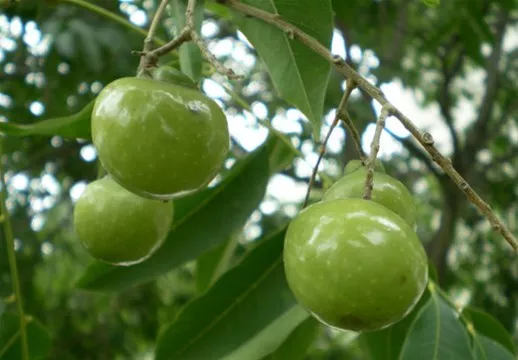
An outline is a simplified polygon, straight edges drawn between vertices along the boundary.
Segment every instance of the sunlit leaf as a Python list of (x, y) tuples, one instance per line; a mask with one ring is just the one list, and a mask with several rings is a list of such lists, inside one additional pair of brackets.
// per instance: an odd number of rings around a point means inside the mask
[(287, 285), (282, 264), (282, 252), (284, 240), (284, 231), (279, 231), (274, 236), (264, 240), (243, 259), (241, 263), (221, 277), (204, 295), (191, 302), (172, 324), (163, 331), (159, 337), (156, 353), (156, 359), (176, 360), (202, 359), (253, 360), (260, 359), (277, 348), (301, 322), (310, 315), (298, 305)]
[(468, 360), (473, 358), (470, 346), (470, 340), (466, 330), (455, 312), (435, 291), (431, 291), (431, 297), (425, 306), (420, 310), (408, 331), (399, 359), (402, 360), (413, 360), (417, 359), (424, 360), (463, 359)]
[(43, 120), (32, 124), (17, 124), (13, 122), (0, 122), (0, 132), (1, 132), (8, 136), (20, 136), (43, 135), (49, 136), (54, 135), (60, 136), (64, 138), (76, 139), (75, 138), (89, 139), (91, 135), (90, 119), (95, 100), (93, 100), (77, 113), (71, 115)]
[[(256, 49), (267, 68), (276, 89), (282, 98), (297, 107), (312, 122), (314, 137), (319, 138), (320, 127), (322, 120), (324, 102), (330, 71), (330, 64), (322, 57), (297, 40), (290, 38), (289, 34), (260, 20), (244, 16), (238, 12), (234, 12), (233, 17), (239, 28)], [(333, 12), (330, 0), (302, 0), (296, 1), (270, 0), (245, 0), (244, 3), (276, 15), (295, 25), (316, 39), (324, 46), (330, 48), (333, 30)]]

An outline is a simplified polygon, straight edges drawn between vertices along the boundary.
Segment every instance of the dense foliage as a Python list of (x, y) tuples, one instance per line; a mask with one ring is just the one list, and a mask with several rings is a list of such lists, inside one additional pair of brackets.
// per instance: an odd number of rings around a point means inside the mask
[[(77, 240), (72, 215), (75, 202), (87, 184), (98, 177), (98, 160), (90, 138), (89, 116), (94, 99), (108, 83), (136, 73), (143, 41), (159, 1), (0, 0), (0, 129), (4, 134), (0, 162), (5, 176), (6, 206), (11, 218), (24, 311), (31, 316), (28, 326), (31, 354), (53, 359), (196, 359), (410, 359), (434, 350), (419, 347), (434, 329), (435, 359), (442, 359), (441, 354), (454, 353), (460, 359), (512, 359), (518, 335), (518, 257), (420, 146), (391, 118), (381, 140), (381, 155), (387, 172), (409, 187), (417, 203), (417, 231), (431, 262), (432, 289), (423, 296), (415, 312), (388, 330), (362, 335), (331, 330), (316, 322), (296, 303), (285, 282), (281, 261), (285, 226), (300, 210), (319, 148), (318, 143), (327, 133), (344, 89), (344, 79), (327, 61), (282, 31), (244, 15), (217, 1), (198, 1), (198, 26), (209, 49), (220, 61), (245, 78), (230, 81), (204, 61), (196, 48), (186, 43), (159, 61), (180, 68), (226, 111), (231, 137), (231, 149), (224, 168), (207, 189), (175, 201), (175, 221), (163, 247), (150, 259), (132, 267), (117, 267), (94, 261)], [(342, 52), (346, 62), (379, 88), (424, 131), (429, 131), (457, 170), (490, 205), (497, 215), (516, 233), (518, 128), (516, 120), (518, 68), (517, 2), (513, 0), (454, 0), (432, 7), (418, 0), (351, 1), (332, 0), (279, 1), (245, 0), (245, 4), (276, 12), (337, 53)], [(0, 243), (0, 359), (20, 359), (17, 310), (8, 258), (5, 230)], [(358, 156), (351, 138), (340, 126), (332, 136), (310, 199), (318, 202), (324, 190), (341, 177), (344, 164)], [(364, 91), (354, 91), (347, 108), (368, 149), (379, 107)], [(183, 25), (186, 0), (172, 0), (156, 33), (155, 45), (161, 45), (179, 33)], [(456, 318), (451, 302), (463, 311), (463, 320), (470, 320), (471, 329)]]

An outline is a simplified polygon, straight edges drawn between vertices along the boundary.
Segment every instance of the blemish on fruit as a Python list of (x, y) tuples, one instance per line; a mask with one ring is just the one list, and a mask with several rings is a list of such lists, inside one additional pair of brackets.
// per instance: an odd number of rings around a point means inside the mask
[(400, 279), (400, 283), (403, 284), (405, 284), (407, 282), (407, 278), (406, 275), (401, 275)]

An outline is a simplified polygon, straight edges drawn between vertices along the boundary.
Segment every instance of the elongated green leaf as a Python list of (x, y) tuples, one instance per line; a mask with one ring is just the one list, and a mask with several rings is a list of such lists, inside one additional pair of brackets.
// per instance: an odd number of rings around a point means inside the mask
[(56, 135), (61, 137), (74, 139), (79, 138), (86, 139), (90, 139), (91, 135), (90, 120), (92, 111), (94, 104), (94, 99), (80, 111), (72, 115), (44, 120), (31, 124), (18, 124), (10, 122), (0, 122), (0, 132), (8, 136), (16, 136), (20, 137), (36, 135)]
[[(189, 76), (195, 82), (201, 79), (203, 58), (199, 49), (193, 42), (188, 42), (181, 45), (179, 52), (180, 65), (182, 72)], [(184, 28), (186, 21), (185, 17), (188, 0), (171, 0), (170, 14), (175, 18), (175, 25), (179, 31)], [(199, 34), (203, 20), (204, 0), (198, 0), (196, 4), (194, 15), (195, 28)]]
[[(4, 313), (0, 319), (0, 360), (7, 360), (22, 359), (21, 348), (21, 343), (19, 327), (19, 315), (10, 313)], [(35, 360), (44, 358), (50, 350), (51, 342), (50, 334), (37, 320), (29, 316), (26, 316), (26, 327), (30, 358)]]
[(430, 299), (430, 293), (427, 289), (419, 301), (410, 314), (397, 323), (387, 328), (377, 331), (361, 333), (359, 337), (359, 341), (362, 347), (369, 355), (369, 360), (393, 360), (398, 358), (406, 336), (410, 327), (422, 308), (427, 304)]
[(475, 333), (474, 338), (474, 352), (476, 360), (515, 360), (516, 358), (513, 354), (503, 346), (497, 342), (489, 338)]
[[(324, 100), (330, 73), (330, 64), (322, 57), (297, 40), (291, 39), (288, 34), (260, 20), (243, 16), (240, 12), (233, 12), (234, 19), (239, 28), (255, 48), (266, 66), (276, 89), (281, 97), (299, 109), (312, 122), (314, 136), (318, 139), (322, 119)], [(330, 48), (333, 29), (333, 12), (330, 0), (303, 0), (295, 1), (273, 0), (243, 0), (244, 3), (276, 15), (295, 25), (316, 39), (323, 45)]]
[(454, 311), (435, 291), (431, 291), (431, 296), (429, 300), (416, 317), (409, 330), (402, 349), (399, 360), (433, 360), (456, 359), (470, 360), (474, 358), (470, 348), (470, 340), (466, 330), (463, 325), (459, 320)]
[(482, 335), (499, 343), (509, 350), (512, 354), (517, 354), (512, 337), (500, 322), (490, 315), (478, 309), (468, 307), (463, 310), (463, 314), (471, 323), (475, 331), (480, 335)]
[(268, 162), (269, 146), (265, 144), (240, 163), (235, 165), (232, 171), (223, 182), (216, 187), (175, 202), (177, 213), (172, 230), (163, 245), (155, 254), (145, 261), (139, 264), (127, 267), (118, 267), (96, 262), (89, 266), (76, 285), (84, 289), (98, 291), (120, 291), (143, 282), (148, 281), (212, 249), (226, 240), (238, 229), (242, 228), (250, 215), (263, 198), (269, 176)]
[(305, 321), (298, 326), (289, 336), (275, 352), (267, 356), (262, 360), (282, 360), (286, 359), (295, 360), (302, 360), (308, 349), (320, 332), (322, 325), (313, 317), (308, 317)]
[(196, 274), (196, 286), (198, 293), (202, 293), (209, 288), (216, 268), (224, 253), (228, 242), (227, 242), (220, 245), (208, 252), (202, 255), (197, 259)]
[(285, 233), (283, 229), (271, 237), (264, 240), (243, 259), (241, 263), (221, 277), (204, 295), (194, 300), (181, 312), (176, 320), (160, 334), (156, 352), (156, 359), (181, 360), (199, 359), (252, 360), (259, 359), (276, 349), (309, 314), (298, 305), (287, 285), (282, 264), (282, 252)]

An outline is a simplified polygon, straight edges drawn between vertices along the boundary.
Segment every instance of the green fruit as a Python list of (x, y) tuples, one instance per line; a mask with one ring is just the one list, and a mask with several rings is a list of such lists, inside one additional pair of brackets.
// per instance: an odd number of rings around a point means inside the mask
[(75, 205), (74, 214), (74, 224), (76, 233), (81, 243), (92, 256), (101, 261), (116, 265), (132, 265), (143, 261), (153, 254), (161, 245), (165, 239), (171, 227), (174, 212), (172, 203), (149, 199), (138, 196), (120, 186), (108, 176), (89, 184)]
[[(362, 168), (366, 169), (365, 165), (362, 164), (361, 160), (350, 160), (347, 164), (344, 169), (344, 176), (348, 174), (358, 170)], [(377, 159), (376, 158), (374, 169), (374, 171), (382, 173), (386, 173), (386, 172), (385, 168), (381, 160)]]
[(412, 310), (425, 290), (428, 279), (427, 259), (423, 246), (410, 226), (393, 212), (375, 202), (361, 199), (348, 199), (316, 203), (301, 211), (290, 224), (285, 237), (284, 258), (285, 273), (289, 286), (299, 303), (323, 323), (334, 328), (361, 332), (382, 329), (401, 320)]
[(152, 74), (153, 79), (165, 82), (170, 84), (183, 86), (188, 88), (197, 89), (196, 85), (187, 75), (173, 67), (164, 65), (153, 69)]
[(147, 78), (121, 78), (107, 85), (97, 97), (92, 114), (92, 134), (93, 142), (97, 149), (99, 158), (106, 171), (122, 186), (139, 195), (155, 199), (166, 200), (190, 194), (206, 186), (215, 176), (223, 164), (229, 149), (229, 135), (227, 121), (225, 115), (217, 103), (196, 90)]
[[(371, 196), (372, 200), (388, 208), (400, 216), (413, 228), (416, 224), (416, 206), (412, 195), (402, 182), (384, 173), (375, 172), (373, 179), (373, 190)], [(326, 201), (338, 199), (357, 198), (362, 198), (364, 193), (367, 169), (364, 167), (341, 178), (328, 189), (323, 196), (322, 201)]]

